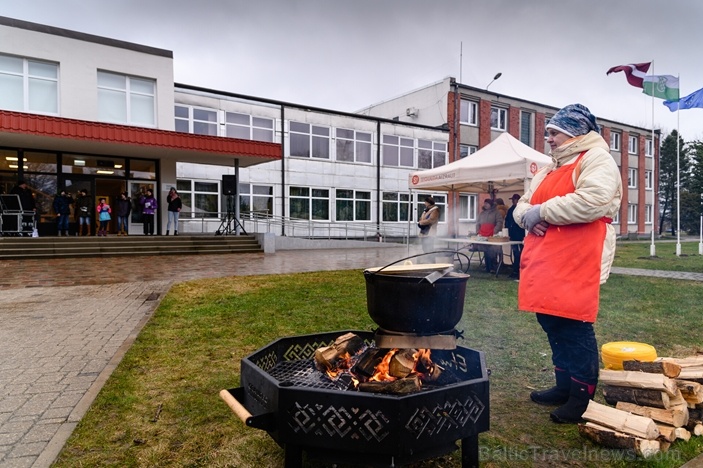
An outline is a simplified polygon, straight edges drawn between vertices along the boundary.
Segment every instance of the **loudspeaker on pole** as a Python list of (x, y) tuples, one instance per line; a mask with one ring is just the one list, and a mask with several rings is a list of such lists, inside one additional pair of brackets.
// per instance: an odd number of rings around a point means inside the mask
[(226, 174), (222, 176), (222, 194), (227, 195), (234, 195), (236, 192), (237, 183), (237, 179), (236, 175), (226, 175)]

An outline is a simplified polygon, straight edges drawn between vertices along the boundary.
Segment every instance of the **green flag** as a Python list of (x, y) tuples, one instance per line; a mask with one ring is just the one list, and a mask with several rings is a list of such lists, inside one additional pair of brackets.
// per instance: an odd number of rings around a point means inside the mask
[(646, 75), (643, 80), (643, 92), (648, 95), (666, 100), (675, 101), (679, 100), (679, 78), (669, 75)]

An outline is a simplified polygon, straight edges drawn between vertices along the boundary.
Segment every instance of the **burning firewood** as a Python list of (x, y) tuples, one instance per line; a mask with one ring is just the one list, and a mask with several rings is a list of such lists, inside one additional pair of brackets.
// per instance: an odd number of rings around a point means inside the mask
[(352, 356), (362, 349), (365, 344), (361, 338), (352, 333), (348, 333), (337, 338), (331, 346), (322, 347), (316, 350), (314, 354), (314, 358), (318, 369), (322, 371), (332, 370), (336, 369), (340, 361)]
[(388, 374), (393, 377), (401, 379), (406, 377), (413, 372), (415, 365), (414, 355), (418, 352), (413, 349), (405, 349), (394, 353), (390, 361)]
[(369, 348), (360, 357), (351, 370), (352, 373), (361, 377), (368, 378), (372, 377), (375, 373), (375, 369), (382, 361), (384, 356), (388, 353), (389, 349)]
[(381, 382), (377, 381), (372, 381), (360, 383), (358, 387), (359, 391), (366, 392), (381, 393), (402, 395), (416, 392), (421, 390), (421, 383), (418, 375), (392, 381), (385, 381)]

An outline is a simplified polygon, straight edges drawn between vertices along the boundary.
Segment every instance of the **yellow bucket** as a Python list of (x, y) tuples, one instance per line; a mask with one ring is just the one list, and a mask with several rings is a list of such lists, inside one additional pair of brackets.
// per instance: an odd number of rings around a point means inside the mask
[(631, 360), (638, 360), (644, 362), (653, 362), (657, 357), (656, 349), (650, 345), (643, 343), (623, 341), (618, 342), (612, 342), (604, 344), (601, 348), (601, 356), (605, 369), (618, 370), (623, 369), (622, 361)]

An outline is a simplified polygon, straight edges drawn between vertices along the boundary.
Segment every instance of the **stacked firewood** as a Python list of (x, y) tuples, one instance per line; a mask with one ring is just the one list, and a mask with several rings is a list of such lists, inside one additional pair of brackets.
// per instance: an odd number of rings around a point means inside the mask
[(581, 435), (607, 447), (628, 449), (645, 458), (668, 450), (671, 444), (678, 439), (689, 440), (691, 436), (703, 436), (703, 354), (683, 359), (669, 358), (659, 358), (653, 362), (623, 361), (623, 370), (601, 370), (599, 376), (606, 402), (613, 407), (591, 401), (583, 417), (587, 422), (578, 426)]

